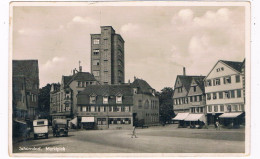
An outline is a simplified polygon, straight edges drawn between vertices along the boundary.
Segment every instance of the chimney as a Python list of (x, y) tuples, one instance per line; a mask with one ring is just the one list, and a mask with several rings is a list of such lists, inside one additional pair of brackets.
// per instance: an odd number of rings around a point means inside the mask
[(136, 76), (134, 76), (134, 80), (136, 80)]
[(79, 66), (79, 72), (82, 72), (82, 66)]
[(73, 69), (73, 75), (75, 75), (76, 69)]
[(183, 76), (186, 76), (186, 70), (184, 66), (183, 69)]

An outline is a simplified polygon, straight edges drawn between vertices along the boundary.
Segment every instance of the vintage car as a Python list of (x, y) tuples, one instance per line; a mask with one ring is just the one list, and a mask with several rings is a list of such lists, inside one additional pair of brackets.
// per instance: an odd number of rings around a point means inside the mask
[(43, 137), (48, 138), (48, 120), (46, 119), (37, 119), (39, 120), (34, 120), (33, 123), (34, 139), (37, 139), (39, 137)]
[(68, 124), (66, 119), (54, 119), (53, 122), (52, 126), (53, 132), (53, 136), (68, 136)]

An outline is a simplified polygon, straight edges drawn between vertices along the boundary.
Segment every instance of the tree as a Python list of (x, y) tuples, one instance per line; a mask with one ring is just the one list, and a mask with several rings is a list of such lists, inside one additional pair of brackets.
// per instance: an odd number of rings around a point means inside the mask
[(175, 115), (173, 111), (173, 99), (172, 99), (174, 91), (171, 87), (166, 87), (162, 89), (161, 92), (158, 93), (159, 97), (159, 106), (160, 122), (163, 124), (167, 123), (165, 122), (170, 122)]
[(47, 85), (39, 89), (39, 94), (38, 98), (39, 106), (39, 114), (41, 118), (49, 118), (50, 108), (50, 96), (51, 84), (47, 84)]

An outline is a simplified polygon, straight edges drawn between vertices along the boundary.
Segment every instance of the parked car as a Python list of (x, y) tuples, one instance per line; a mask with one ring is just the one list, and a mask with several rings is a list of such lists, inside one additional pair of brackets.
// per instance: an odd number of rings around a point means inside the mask
[(53, 122), (52, 126), (53, 132), (53, 136), (68, 136), (68, 124), (66, 119), (54, 119)]
[(34, 120), (33, 123), (34, 139), (37, 139), (39, 137), (45, 137), (47, 140), (48, 136), (48, 120), (46, 119), (37, 119), (39, 120)]

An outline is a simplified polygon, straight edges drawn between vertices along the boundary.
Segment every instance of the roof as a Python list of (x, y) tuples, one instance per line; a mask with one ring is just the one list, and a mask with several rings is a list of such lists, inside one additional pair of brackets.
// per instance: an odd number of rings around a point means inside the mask
[[(90, 98), (88, 97), (92, 95), (92, 94), (96, 94), (94, 95), (97, 96), (97, 100), (96, 104), (99, 105), (103, 105), (103, 96), (109, 95), (109, 104), (117, 104), (116, 103), (116, 98), (113, 98), (119, 94), (121, 94), (123, 97), (123, 105), (132, 105), (133, 103), (133, 92), (131, 86), (128, 84), (123, 84), (121, 85), (90, 85), (85, 88), (84, 91), (80, 92), (77, 96), (77, 104), (80, 105), (88, 105), (89, 103)], [(108, 104), (104, 104), (107, 105), (109, 105)]]
[(234, 69), (239, 72), (241, 72), (241, 69), (245, 60), (242, 62), (233, 61), (219, 60), (222, 62)]
[(73, 76), (72, 75), (70, 76), (63, 76), (64, 84), (65, 87), (71, 80)]
[(205, 92), (204, 79), (206, 76), (197, 76), (193, 78), (198, 85), (199, 87), (202, 91), (203, 92)]
[(194, 79), (201, 88), (203, 84), (204, 86), (203, 78), (204, 80), (205, 76), (190, 76), (182, 75), (178, 75), (177, 78), (179, 78), (181, 81), (186, 90), (189, 91), (191, 84), (192, 80)]
[[(65, 77), (64, 80), (64, 85), (66, 82), (66, 85), (69, 85), (71, 82), (76, 80), (77, 81), (96, 81), (96, 80), (93, 74), (91, 74), (88, 72), (77, 72), (75, 75), (71, 76), (63, 76)], [(66, 81), (65, 83), (65, 79), (66, 77)]]
[(139, 90), (137, 90), (141, 93), (146, 94), (152, 94), (151, 89), (153, 89), (145, 80), (139, 79), (136, 78), (132, 84), (131, 85), (132, 88), (139, 88)]

